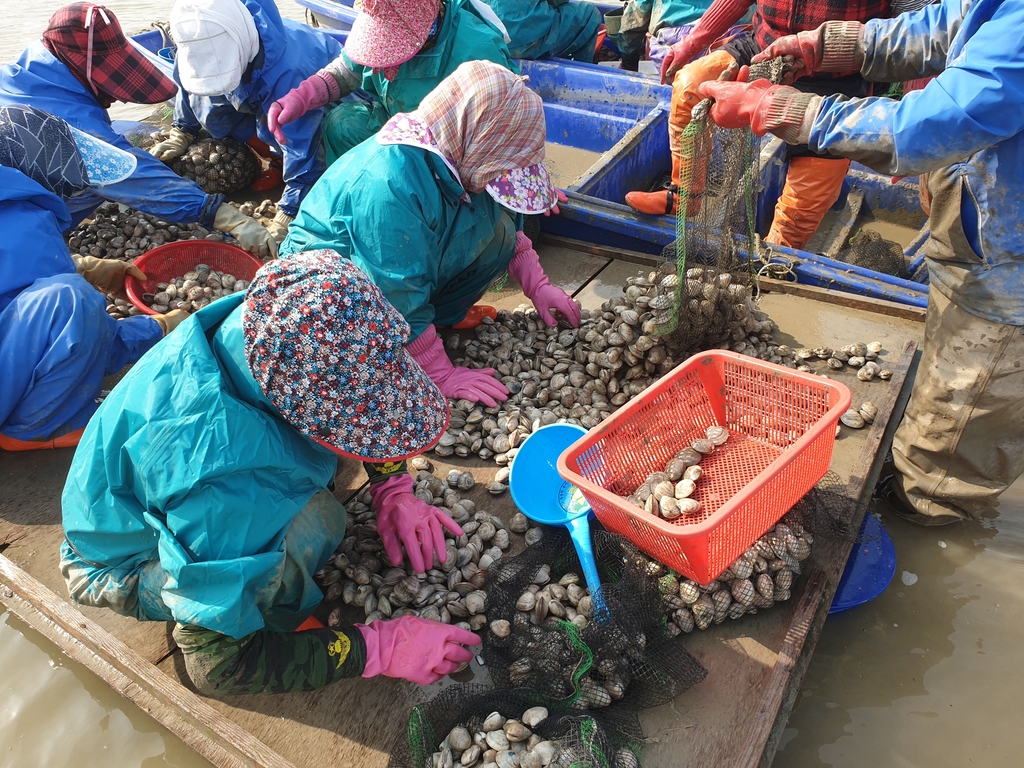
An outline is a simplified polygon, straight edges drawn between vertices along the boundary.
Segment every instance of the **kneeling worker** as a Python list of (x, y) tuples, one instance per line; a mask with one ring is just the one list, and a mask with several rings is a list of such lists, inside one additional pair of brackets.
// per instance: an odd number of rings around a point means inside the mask
[(470, 660), (479, 638), (469, 631), (411, 616), (344, 627), (297, 630), (324, 598), (313, 578), (345, 537), (346, 511), (329, 491), (340, 455), (373, 463), (370, 492), (388, 559), (400, 563), (403, 545), (413, 568), (420, 573), (446, 557), (442, 526), (461, 536), (462, 531), (448, 515), (416, 498), (403, 460), (430, 448), (445, 431), (448, 419), (447, 401), (405, 349), (410, 327), (357, 267), (331, 251), (299, 253), (261, 268), (246, 294), (225, 297), (189, 318), (120, 382), (90, 422), (72, 464), (62, 499), (65, 536), (60, 564), (73, 600), (144, 620), (176, 621), (173, 636), (183, 652), (187, 673), (200, 692), (212, 695), (313, 690), (345, 677), (386, 675), (428, 685)]

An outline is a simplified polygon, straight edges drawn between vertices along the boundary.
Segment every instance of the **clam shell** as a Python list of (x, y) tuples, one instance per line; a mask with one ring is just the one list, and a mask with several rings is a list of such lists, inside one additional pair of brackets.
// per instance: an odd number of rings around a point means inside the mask
[(692, 441), (691, 446), (695, 451), (701, 454), (706, 454), (710, 453), (714, 450), (715, 445), (711, 440), (704, 438), (699, 438)]
[(846, 412), (840, 417), (840, 421), (845, 425), (852, 428), (857, 429), (863, 428), (865, 425), (865, 421), (859, 412), (851, 409)]
[(674, 485), (674, 497), (678, 500), (689, 498), (696, 491), (696, 485), (694, 481), (689, 479), (683, 479)]
[(706, 431), (706, 438), (715, 446), (721, 446), (728, 440), (729, 432), (725, 427), (719, 426), (709, 426)]

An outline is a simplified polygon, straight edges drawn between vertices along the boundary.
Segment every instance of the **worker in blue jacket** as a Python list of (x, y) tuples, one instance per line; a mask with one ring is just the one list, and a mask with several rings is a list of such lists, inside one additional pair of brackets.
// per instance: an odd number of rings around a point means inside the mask
[(0, 106), (16, 104), (30, 105), (61, 118), (79, 130), (136, 155), (137, 167), (130, 177), (97, 190), (88, 190), (68, 201), (72, 227), (88, 217), (103, 199), (112, 200), (176, 223), (198, 223), (232, 235), (242, 247), (263, 258), (276, 254), (276, 242), (260, 224), (224, 202), (223, 195), (207, 195), (196, 183), (180, 177), (148, 153), (132, 147), (127, 140), (113, 130), (107, 110), (113, 102), (158, 103), (173, 97), (176, 85), (126, 39), (114, 14), (103, 6), (80, 1), (63, 7), (54, 14), (41, 40), (29, 45), (14, 64), (0, 66)]
[(307, 25), (282, 19), (274, 0), (177, 0), (170, 13), (170, 34), (177, 47), (174, 76), (179, 88), (175, 103), (175, 116), (169, 137), (149, 150), (157, 158), (167, 163), (183, 154), (203, 128), (218, 140), (230, 136), (244, 144), (256, 136), (283, 160), (284, 191), (277, 205), (278, 212), (268, 229), (280, 243), (304, 196), (326, 168), (320, 133), (324, 109), (310, 110), (283, 130), (286, 141), (279, 144), (266, 125), (266, 113), (271, 104), (340, 55), (341, 47), (333, 38)]
[(0, 226), (5, 234), (0, 243), (0, 449), (20, 451), (74, 446), (95, 409), (103, 379), (138, 359), (186, 316), (182, 311), (116, 320), (107, 314), (105, 293), (122, 291), (126, 274), (145, 279), (139, 268), (121, 261), (71, 256), (60, 233), (71, 221), (65, 200), (89, 188), (116, 182), (134, 169), (136, 157), (72, 129), (64, 121), (28, 106), (0, 107)]
[(766, 81), (704, 84), (702, 93), (717, 100), (711, 115), (726, 128), (750, 124), (756, 134), (771, 131), (788, 142), (856, 160), (880, 172), (900, 176), (928, 175), (931, 238), (925, 246), (931, 286), (922, 355), (911, 399), (892, 446), (896, 472), (881, 489), (895, 513), (929, 526), (979, 517), (1024, 470), (1024, 230), (1020, 225), (1024, 194), (1024, 3), (1010, 0), (947, 0), (886, 21), (828, 22), (815, 30), (777, 40), (755, 59), (793, 56), (791, 78), (826, 71), (859, 70), (867, 80), (888, 82), (935, 76), (923, 89), (908, 93), (902, 99), (823, 97)]
[(443, 528), (460, 537), (463, 532), (448, 513), (417, 498), (404, 460), (430, 448), (447, 429), (447, 401), (404, 348), (410, 327), (354, 264), (324, 249), (273, 261), (258, 271), (247, 292), (220, 299), (194, 315), (134, 367), (109, 395), (87, 428), (71, 466), (62, 498), (64, 540), (60, 565), (73, 601), (145, 620), (176, 621), (173, 633), (189, 676), (200, 692), (214, 695), (312, 690), (348, 677), (385, 675), (427, 685), (469, 661), (480, 638), (467, 630), (413, 616), (334, 627), (303, 628), (324, 596), (314, 578), (346, 537), (347, 511), (331, 492), (339, 455), (367, 462), (375, 524), (389, 561), (401, 565), (404, 549), (412, 571), (421, 573), (447, 558)]
[(597, 38), (602, 19), (598, 7), (588, 2), (570, 2), (566, 0), (490, 0), (488, 4), (502, 21), (509, 35), (509, 50), (514, 58), (531, 59), (553, 56), (589, 63), (594, 59)]

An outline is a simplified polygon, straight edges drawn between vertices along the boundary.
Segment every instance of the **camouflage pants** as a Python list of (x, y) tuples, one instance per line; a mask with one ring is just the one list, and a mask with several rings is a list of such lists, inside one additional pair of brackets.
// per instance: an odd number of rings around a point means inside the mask
[(316, 690), (340, 679), (360, 676), (365, 667), (366, 647), (361, 633), (356, 628), (332, 629), (325, 628), (289, 633), (262, 630), (237, 640), (217, 632), (199, 627), (177, 624), (173, 632), (174, 639), (183, 652), (187, 674), (199, 692), (205, 695), (216, 696), (262, 693), (281, 693)]

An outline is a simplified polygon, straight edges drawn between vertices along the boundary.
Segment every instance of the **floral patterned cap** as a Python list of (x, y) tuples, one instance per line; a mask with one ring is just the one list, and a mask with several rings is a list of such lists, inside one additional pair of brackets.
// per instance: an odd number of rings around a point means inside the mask
[(248, 289), (242, 323), (247, 364), (266, 397), (290, 424), (307, 436), (342, 455), (371, 462), (408, 458), (430, 448), (446, 430), (449, 413), (446, 399), (405, 349), (411, 328), (361, 270), (331, 250), (315, 250), (271, 262), (260, 269)]
[(397, 67), (415, 56), (427, 40), (433, 23), (440, 11), (440, 0), (363, 0), (360, 11), (345, 42), (345, 53), (355, 63), (377, 69)]
[(501, 205), (515, 212), (525, 214), (540, 214), (549, 211), (557, 202), (557, 193), (545, 165), (541, 162), (536, 164), (506, 172), (487, 184), (485, 188), (489, 195)]

